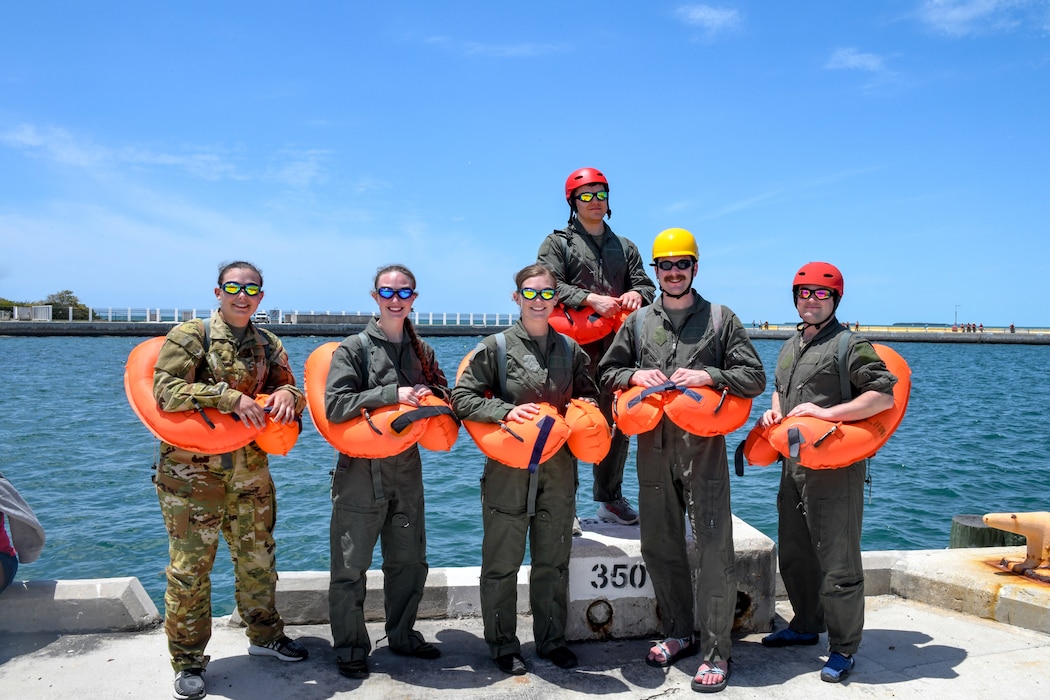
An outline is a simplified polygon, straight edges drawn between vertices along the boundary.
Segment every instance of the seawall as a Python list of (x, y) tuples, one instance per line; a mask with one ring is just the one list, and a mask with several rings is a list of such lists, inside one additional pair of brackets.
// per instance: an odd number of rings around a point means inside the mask
[[(1008, 573), (999, 566), (1001, 559), (1022, 560), (1025, 552), (1025, 547), (865, 552), (864, 558), (866, 596), (892, 595), (947, 610), (1041, 632), (1050, 631), (1050, 585)], [(572, 641), (661, 637), (660, 616), (641, 555), (637, 528), (589, 522), (583, 537), (574, 539), (570, 567), (568, 639)], [(72, 581), (16, 581), (0, 597), (0, 634), (124, 632), (157, 626), (162, 617), (136, 577)], [(776, 564), (776, 549), (772, 540), (734, 517), (738, 587), (734, 634), (766, 633), (772, 629), (777, 601), (786, 597)], [(419, 612), (420, 619), (474, 618), (480, 615), (479, 567), (431, 569)], [(328, 624), (328, 572), (324, 571), (280, 572), (277, 594), (277, 605), (288, 625)], [(365, 615), (369, 621), (383, 620), (382, 571), (369, 571)], [(528, 614), (528, 567), (523, 567), (518, 578), (518, 613)]]

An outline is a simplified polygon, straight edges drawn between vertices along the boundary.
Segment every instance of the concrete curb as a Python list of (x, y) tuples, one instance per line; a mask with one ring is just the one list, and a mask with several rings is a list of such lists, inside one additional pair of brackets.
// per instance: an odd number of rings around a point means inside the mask
[[(1023, 560), (1025, 547), (864, 552), (866, 596), (891, 595), (939, 608), (1045, 633), (1050, 627), (1050, 585), (1007, 572), (998, 564), (1002, 560)], [(572, 641), (658, 637), (659, 613), (643, 570), (635, 529), (588, 522), (585, 537), (575, 539), (570, 570), (570, 604), (567, 637)], [(0, 597), (0, 633), (47, 633), (54, 634), (137, 631), (160, 623), (161, 616), (136, 577), (106, 579), (14, 582)], [(739, 598), (734, 634), (761, 633), (772, 629), (776, 600), (787, 597), (775, 565), (775, 548), (770, 540), (739, 520), (735, 522)], [(467, 618), (480, 616), (479, 567), (431, 569), (419, 613), (421, 619)], [(276, 600), (287, 625), (328, 624), (328, 571), (280, 573)], [(365, 618), (372, 622), (383, 620), (382, 571), (369, 571)], [(523, 567), (518, 580), (518, 613), (528, 614), (528, 567)], [(241, 624), (235, 612), (229, 623)]]
[(32, 581), (15, 581), (0, 597), (0, 633), (76, 633), (136, 631), (158, 624), (161, 620), (156, 607), (136, 577), (63, 581), (44, 580)]

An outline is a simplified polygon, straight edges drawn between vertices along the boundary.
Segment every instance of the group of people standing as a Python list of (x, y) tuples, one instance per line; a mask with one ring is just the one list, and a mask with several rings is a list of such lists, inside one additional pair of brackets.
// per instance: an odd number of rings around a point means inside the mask
[[(325, 417), (338, 424), (369, 410), (396, 404), (416, 405), (432, 393), (448, 401), (458, 418), (481, 422), (525, 422), (538, 414), (540, 402), (562, 407), (574, 397), (596, 404), (611, 424), (614, 392), (634, 386), (708, 386), (747, 398), (759, 397), (766, 385), (765, 370), (741, 322), (729, 308), (706, 300), (694, 288), (700, 252), (690, 231), (670, 228), (656, 236), (651, 249), (655, 286), (634, 243), (610, 230), (609, 180), (595, 168), (572, 172), (564, 186), (570, 222), (544, 239), (536, 260), (516, 273), (512, 293), (520, 318), (504, 333), (485, 338), (468, 357), (452, 389), (430, 346), (418, 337), (409, 318), (418, 293), (415, 275), (401, 264), (378, 269), (371, 294), (379, 309), (363, 333), (346, 338), (333, 354), (325, 388)], [(640, 527), (642, 556), (653, 584), (664, 638), (649, 649), (645, 662), (661, 668), (700, 653), (692, 688), (716, 693), (729, 683), (736, 580), (725, 436), (698, 437), (663, 419), (654, 430), (638, 435), (638, 512), (621, 493), (629, 439), (615, 430), (609, 456), (594, 466), (593, 496), (601, 519)], [(210, 574), (220, 531), (231, 547), (239, 613), (248, 626), (249, 653), (291, 662), (307, 658), (306, 648), (286, 636), (275, 605), (274, 492), (265, 455), (254, 443), (226, 455), (198, 455), (164, 444), (155, 482), (170, 541), (165, 621), (178, 700), (203, 698), (210, 620)], [(332, 479), (330, 618), (338, 671), (349, 678), (367, 678), (371, 644), (364, 620), (365, 579), (377, 541), (381, 543), (386, 631), (391, 652), (423, 659), (438, 659), (442, 652), (413, 629), (427, 574), (424, 496), (419, 448), (414, 445), (397, 455), (376, 460), (340, 455)], [(480, 589), (485, 641), (496, 667), (510, 675), (528, 672), (517, 633), (516, 582), (527, 545), (531, 554), (530, 597), (536, 654), (564, 669), (579, 663), (566, 640), (569, 559), (576, 520), (577, 459), (564, 447), (534, 471), (512, 468), (487, 457), (481, 479), (483, 533)], [(863, 623), (863, 573), (859, 556), (864, 464), (812, 473), (785, 458), (780, 496), (781, 571), (796, 614), (789, 627), (763, 639), (766, 645), (813, 644), (826, 628), (831, 653), (820, 677), (837, 682), (851, 670)], [(277, 422), (297, 421), (305, 405), (278, 337), (250, 322), (263, 297), (261, 272), (248, 262), (222, 266), (215, 291), (219, 306), (208, 322), (190, 321), (171, 330), (155, 368), (155, 397), (167, 412), (213, 407), (260, 426), (267, 413)], [(759, 419), (766, 424), (800, 414), (848, 421), (872, 415), (892, 403), (893, 378), (865, 340), (850, 337), (847, 366), (837, 367), (834, 347), (843, 328), (834, 318), (843, 290), (841, 273), (824, 262), (800, 269), (791, 288), (801, 323), (778, 360), (773, 406)], [(604, 318), (628, 315), (616, 333), (582, 346), (547, 323), (557, 305), (588, 307)], [(841, 396), (839, 373), (848, 373), (853, 396)], [(686, 519), (692, 531), (696, 570), (689, 564)], [(267, 406), (258, 406), (253, 396), (270, 393)]]

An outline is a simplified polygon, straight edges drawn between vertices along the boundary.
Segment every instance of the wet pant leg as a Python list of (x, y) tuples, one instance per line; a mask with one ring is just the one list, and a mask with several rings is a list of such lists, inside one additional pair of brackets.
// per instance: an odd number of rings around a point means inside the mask
[(423, 636), (414, 630), (419, 605), (423, 595), (428, 569), (426, 558), (426, 538), (422, 474), (418, 448), (414, 448), (392, 459), (393, 467), (388, 473), (391, 483), (387, 485), (388, 507), (381, 535), (381, 551), (383, 559), (385, 619), (389, 647), (409, 654), (424, 642)]
[(333, 511), (330, 524), (330, 561), (331, 577), (329, 590), (330, 623), (333, 636), (333, 647), (338, 661), (343, 662), (365, 658), (372, 648), (366, 627), (363, 609), (366, 591), (366, 573), (371, 565), (373, 552), (386, 518), (387, 504), (385, 500), (377, 501), (374, 494), (371, 467), (372, 460), (352, 458), (340, 454), (332, 484)]
[(517, 576), (524, 558), (525, 546), (529, 523), (526, 506), (527, 502), (529, 474), (528, 470), (511, 468), (488, 458), (481, 485), (483, 530), (480, 596), (485, 637), (492, 659), (511, 653), (520, 653), (520, 642), (516, 634), (517, 608)]
[(565, 632), (568, 601), (568, 572), (572, 541), (576, 463), (564, 446), (561, 451), (538, 468), (539, 483), (535, 513), (530, 522), (530, 553), (531, 557), (530, 596), (536, 650), (541, 653), (548, 653), (557, 648), (566, 646)]
[(685, 519), (686, 505), (680, 480), (676, 478), (677, 467), (673, 463), (673, 455), (663, 450), (659, 434), (645, 434), (639, 438), (637, 463), (639, 486), (640, 540), (642, 557), (653, 585), (661, 620), (663, 636), (680, 638), (692, 635), (694, 631), (694, 608), (692, 574), (685, 542)]
[(731, 632), (735, 613), (737, 587), (728, 468), (723, 438), (711, 438), (692, 462), (690, 485), (687, 497), (693, 532), (693, 542), (697, 566), (696, 579), (696, 592), (698, 627), (699, 632), (697, 636), (705, 660), (712, 661), (726, 660), (731, 656)]

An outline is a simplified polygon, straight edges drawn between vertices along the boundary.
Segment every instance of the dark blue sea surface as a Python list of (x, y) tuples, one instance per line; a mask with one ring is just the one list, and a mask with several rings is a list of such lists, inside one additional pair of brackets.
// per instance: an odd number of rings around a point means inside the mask
[[(141, 338), (42, 338), (0, 337), (3, 388), (0, 398), (0, 468), (32, 506), (47, 531), (48, 542), (39, 561), (19, 568), (20, 579), (73, 579), (136, 576), (162, 611), (168, 544), (151, 479), (158, 443), (130, 410), (123, 389), (124, 361)], [(1050, 446), (1050, 426), (1045, 418), (1050, 392), (1045, 366), (1050, 362), (1050, 346), (1037, 346), (892, 343), (913, 369), (913, 388), (908, 412), (898, 431), (871, 462), (872, 485), (865, 515), (863, 545), (866, 550), (946, 548), (954, 514), (1050, 510), (1045, 450)], [(277, 556), (280, 571), (328, 570), (329, 482), (335, 454), (306, 418), (305, 430), (289, 456), (270, 458), (278, 495)], [(478, 482), (484, 458), (463, 431), (449, 454), (423, 451), (429, 562), (432, 567), (473, 566), (480, 564), (481, 520)], [(732, 502), (736, 515), (776, 539), (778, 466), (748, 469), (743, 478), (732, 477)], [(221, 545), (213, 576), (215, 614), (229, 613), (233, 608), (232, 571), (225, 545)], [(745, 428), (728, 437), (729, 456), (770, 400), (773, 367), (780, 341), (756, 341), (771, 381)], [(461, 359), (479, 338), (431, 338), (445, 373), (452, 378)], [(299, 380), (308, 353), (331, 338), (289, 338), (284, 341)], [(594, 518), (590, 465), (580, 466), (579, 515)], [(637, 485), (632, 448), (623, 491), (636, 505)]]

